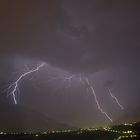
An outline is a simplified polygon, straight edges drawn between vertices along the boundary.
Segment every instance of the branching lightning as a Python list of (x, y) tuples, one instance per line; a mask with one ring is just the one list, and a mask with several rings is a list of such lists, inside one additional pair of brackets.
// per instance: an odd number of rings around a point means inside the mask
[(122, 111), (124, 108), (119, 102), (117, 98), (117, 97), (114, 96), (111, 91), (109, 87), (108, 90), (110, 95), (116, 102), (121, 109)]
[(29, 70), (26, 72), (20, 75), (18, 79), (8, 87), (8, 91), (13, 90), (10, 92), (10, 96), (11, 94), (13, 98), (15, 104), (17, 104), (16, 94), (17, 94), (19, 89), (18, 86), (19, 83), (23, 78), (32, 73), (39, 71), (40, 69), (41, 68), (45, 66), (45, 63), (43, 63), (41, 64), (34, 69)]
[(100, 112), (106, 116), (112, 123), (113, 121), (105, 111), (104, 112), (99, 103), (94, 89), (92, 85), (91, 87), (91, 85), (88, 78), (85, 78), (85, 80), (87, 84), (92, 92), (94, 96), (95, 101)]
[[(103, 110), (99, 102), (96, 94), (94, 88), (90, 82), (87, 76), (80, 74), (75, 74), (65, 73), (62, 71), (60, 71), (60, 74), (57, 70), (56, 73), (49, 73), (49, 71), (47, 71), (48, 78), (47, 83), (54, 82), (54, 81), (57, 82), (57, 91), (57, 93), (59, 88), (63, 88), (60, 86), (64, 86), (66, 88), (71, 88), (73, 86), (73, 82), (76, 83), (84, 88), (94, 96), (94, 99), (98, 109), (110, 122), (113, 122), (112, 118), (108, 115), (108, 113)], [(16, 81), (9, 85), (7, 89), (8, 95), (11, 95), (14, 102), (14, 104), (18, 104), (17, 98), (20, 91), (19, 90), (19, 83), (27, 76), (33, 73), (38, 72), (41, 68), (45, 66), (45, 63), (41, 63), (41, 64), (37, 66), (37, 67), (33, 69), (29, 69), (29, 68), (25, 63), (26, 72), (24, 72), (18, 77)], [(110, 89), (111, 88), (107, 88), (108, 91), (110, 95), (115, 101), (122, 110), (125, 108), (120, 104), (118, 99), (112, 93)], [(55, 83), (51, 84), (54, 85), (55, 85)], [(58, 82), (59, 80), (60, 82), (59, 84)]]
[[(91, 91), (94, 96), (95, 101), (97, 105), (99, 111), (107, 117), (107, 120), (108, 118), (110, 122), (113, 122), (112, 118), (104, 111), (103, 110), (101, 107), (97, 98), (97, 96), (93, 87), (90, 83), (88, 78), (84, 76), (80, 75), (82, 74), (78, 75), (73, 75), (75, 74), (71, 75), (67, 75), (59, 77), (55, 77), (51, 79), (54, 80), (58, 79), (64, 81), (62, 82), (67, 82), (68, 80), (68, 87), (70, 87), (73, 77), (75, 81), (77, 77), (78, 78), (80, 83), (81, 83), (82, 86), (85, 85), (86, 82), (86, 90), (87, 90)], [(117, 98), (111, 93), (110, 88), (109, 90), (110, 96), (114, 99), (121, 108), (122, 110), (123, 108), (123, 107), (119, 102)]]
[(68, 87), (72, 86), (71, 85), (71, 83), (72, 77), (73, 79), (75, 75), (70, 75), (72, 76), (64, 77), (64, 82), (67, 81), (68, 81), (69, 85), (68, 83)]

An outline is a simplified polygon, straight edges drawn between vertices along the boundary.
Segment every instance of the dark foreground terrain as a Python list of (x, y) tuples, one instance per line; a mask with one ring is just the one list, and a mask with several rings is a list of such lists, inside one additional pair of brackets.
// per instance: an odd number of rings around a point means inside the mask
[(38, 140), (78, 140), (76, 139), (85, 140), (140, 140), (140, 122), (136, 123), (127, 123), (110, 127), (108, 127), (97, 129), (93, 128), (85, 129), (69, 130), (57, 131), (51, 131), (36, 133), (14, 133), (0, 132), (0, 140)]

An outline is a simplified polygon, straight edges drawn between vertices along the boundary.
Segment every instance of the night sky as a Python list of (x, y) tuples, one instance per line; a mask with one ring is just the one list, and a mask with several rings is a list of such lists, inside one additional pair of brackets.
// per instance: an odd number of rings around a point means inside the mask
[[(18, 106), (23, 106), (41, 113), (57, 121), (76, 127), (86, 127), (97, 126), (107, 124), (111, 124), (106, 118), (97, 108), (93, 95), (89, 92), (87, 92), (87, 85), (79, 83), (79, 77), (80, 73), (84, 77), (88, 77), (95, 90), (99, 102), (103, 110), (109, 114), (115, 123), (127, 121), (137, 121), (140, 116), (140, 73), (140, 2), (136, 0), (54, 0), (1, 0), (0, 3), (0, 84), (1, 88), (0, 101), (1, 101), (9, 105), (11, 109), (15, 106), (11, 96), (7, 96), (6, 91), (3, 91), (7, 84), (14, 82), (18, 78), (20, 74), (27, 71), (27, 66), (31, 69), (35, 67), (43, 61), (47, 65), (38, 72), (26, 77), (19, 85), (20, 95), (18, 95)], [(124, 110), (121, 110), (110, 96), (106, 89), (109, 87), (114, 95), (119, 99), (120, 103), (124, 106)], [(50, 77), (60, 76), (61, 77), (66, 75), (75, 75), (70, 84), (68, 80), (64, 83), (62, 79), (50, 80)], [(0, 112), (1, 113), (5, 109), (4, 105)]]

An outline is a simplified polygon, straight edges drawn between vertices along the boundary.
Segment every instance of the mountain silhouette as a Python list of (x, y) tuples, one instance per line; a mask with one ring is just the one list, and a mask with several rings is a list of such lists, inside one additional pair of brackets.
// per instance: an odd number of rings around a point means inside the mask
[(1, 131), (16, 132), (35, 132), (57, 130), (61, 130), (68, 129), (73, 128), (65, 124), (60, 123), (52, 119), (51, 119), (40, 113), (32, 110), (20, 105), (11, 105), (0, 102), (0, 129)]

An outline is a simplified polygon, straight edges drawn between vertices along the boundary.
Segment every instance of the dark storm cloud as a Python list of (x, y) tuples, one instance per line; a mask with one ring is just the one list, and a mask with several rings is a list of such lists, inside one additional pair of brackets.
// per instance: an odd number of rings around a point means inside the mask
[(100, 0), (94, 0), (60, 1), (53, 0), (41, 1), (26, 1), (28, 0), (20, 1), (16, 0), (10, 1), (6, 0), (0, 2), (0, 13), (1, 21), (0, 26), (1, 32), (0, 34), (1, 38), (1, 42), (0, 51), (4, 56), (13, 55), (21, 56), (25, 57), (31, 57), (45, 61), (53, 65), (75, 72), (92, 72), (100, 70), (104, 68), (116, 65), (138, 63), (140, 47), (139, 48), (140, 43), (139, 39), (140, 33), (140, 26), (139, 28), (140, 20), (139, 16), (140, 10), (140, 5), (138, 1), (118, 1), (106, 0), (108, 1)]
[[(139, 107), (139, 96), (140, 82), (139, 78), (140, 40), (140, 15), (140, 2), (133, 0), (120, 1), (110, 0), (28, 0), (0, 0), (0, 64), (1, 68), (0, 81), (1, 88), (9, 83), (14, 82), (25, 69), (24, 63), (26, 64), (31, 68), (35, 67), (38, 62), (45, 61), (53, 66), (47, 69), (43, 69), (35, 76), (31, 74), (31, 80), (29, 80), (30, 76), (24, 79), (24, 81), (19, 86), (21, 92), (20, 96), (19, 103), (35, 109), (48, 115), (56, 120), (72, 124), (76, 126), (91, 126), (99, 124), (104, 124), (103, 120), (107, 121), (98, 110), (94, 100), (93, 96), (86, 92), (86, 86), (76, 82), (73, 77), (72, 84), (70, 88), (65, 87), (67, 83), (63, 84), (61, 80), (52, 81), (50, 84), (46, 82), (50, 76), (63, 76), (65, 72), (69, 74), (68, 71), (84, 73), (88, 75), (89, 79), (95, 88), (98, 99), (103, 109), (109, 113), (114, 120), (121, 117), (122, 113), (114, 103), (108, 94), (105, 87), (110, 85), (114, 95), (116, 95), (125, 108), (124, 115), (127, 109), (133, 112), (133, 108)], [(5, 98), (6, 93), (1, 95), (5, 96), (0, 98), (12, 104), (12, 97)], [(97, 73), (89, 75), (87, 73), (98, 71)], [(124, 67), (113, 68), (111, 67), (120, 65)], [(16, 70), (19, 73), (13, 74)], [(77, 81), (79, 82), (78, 75)]]

